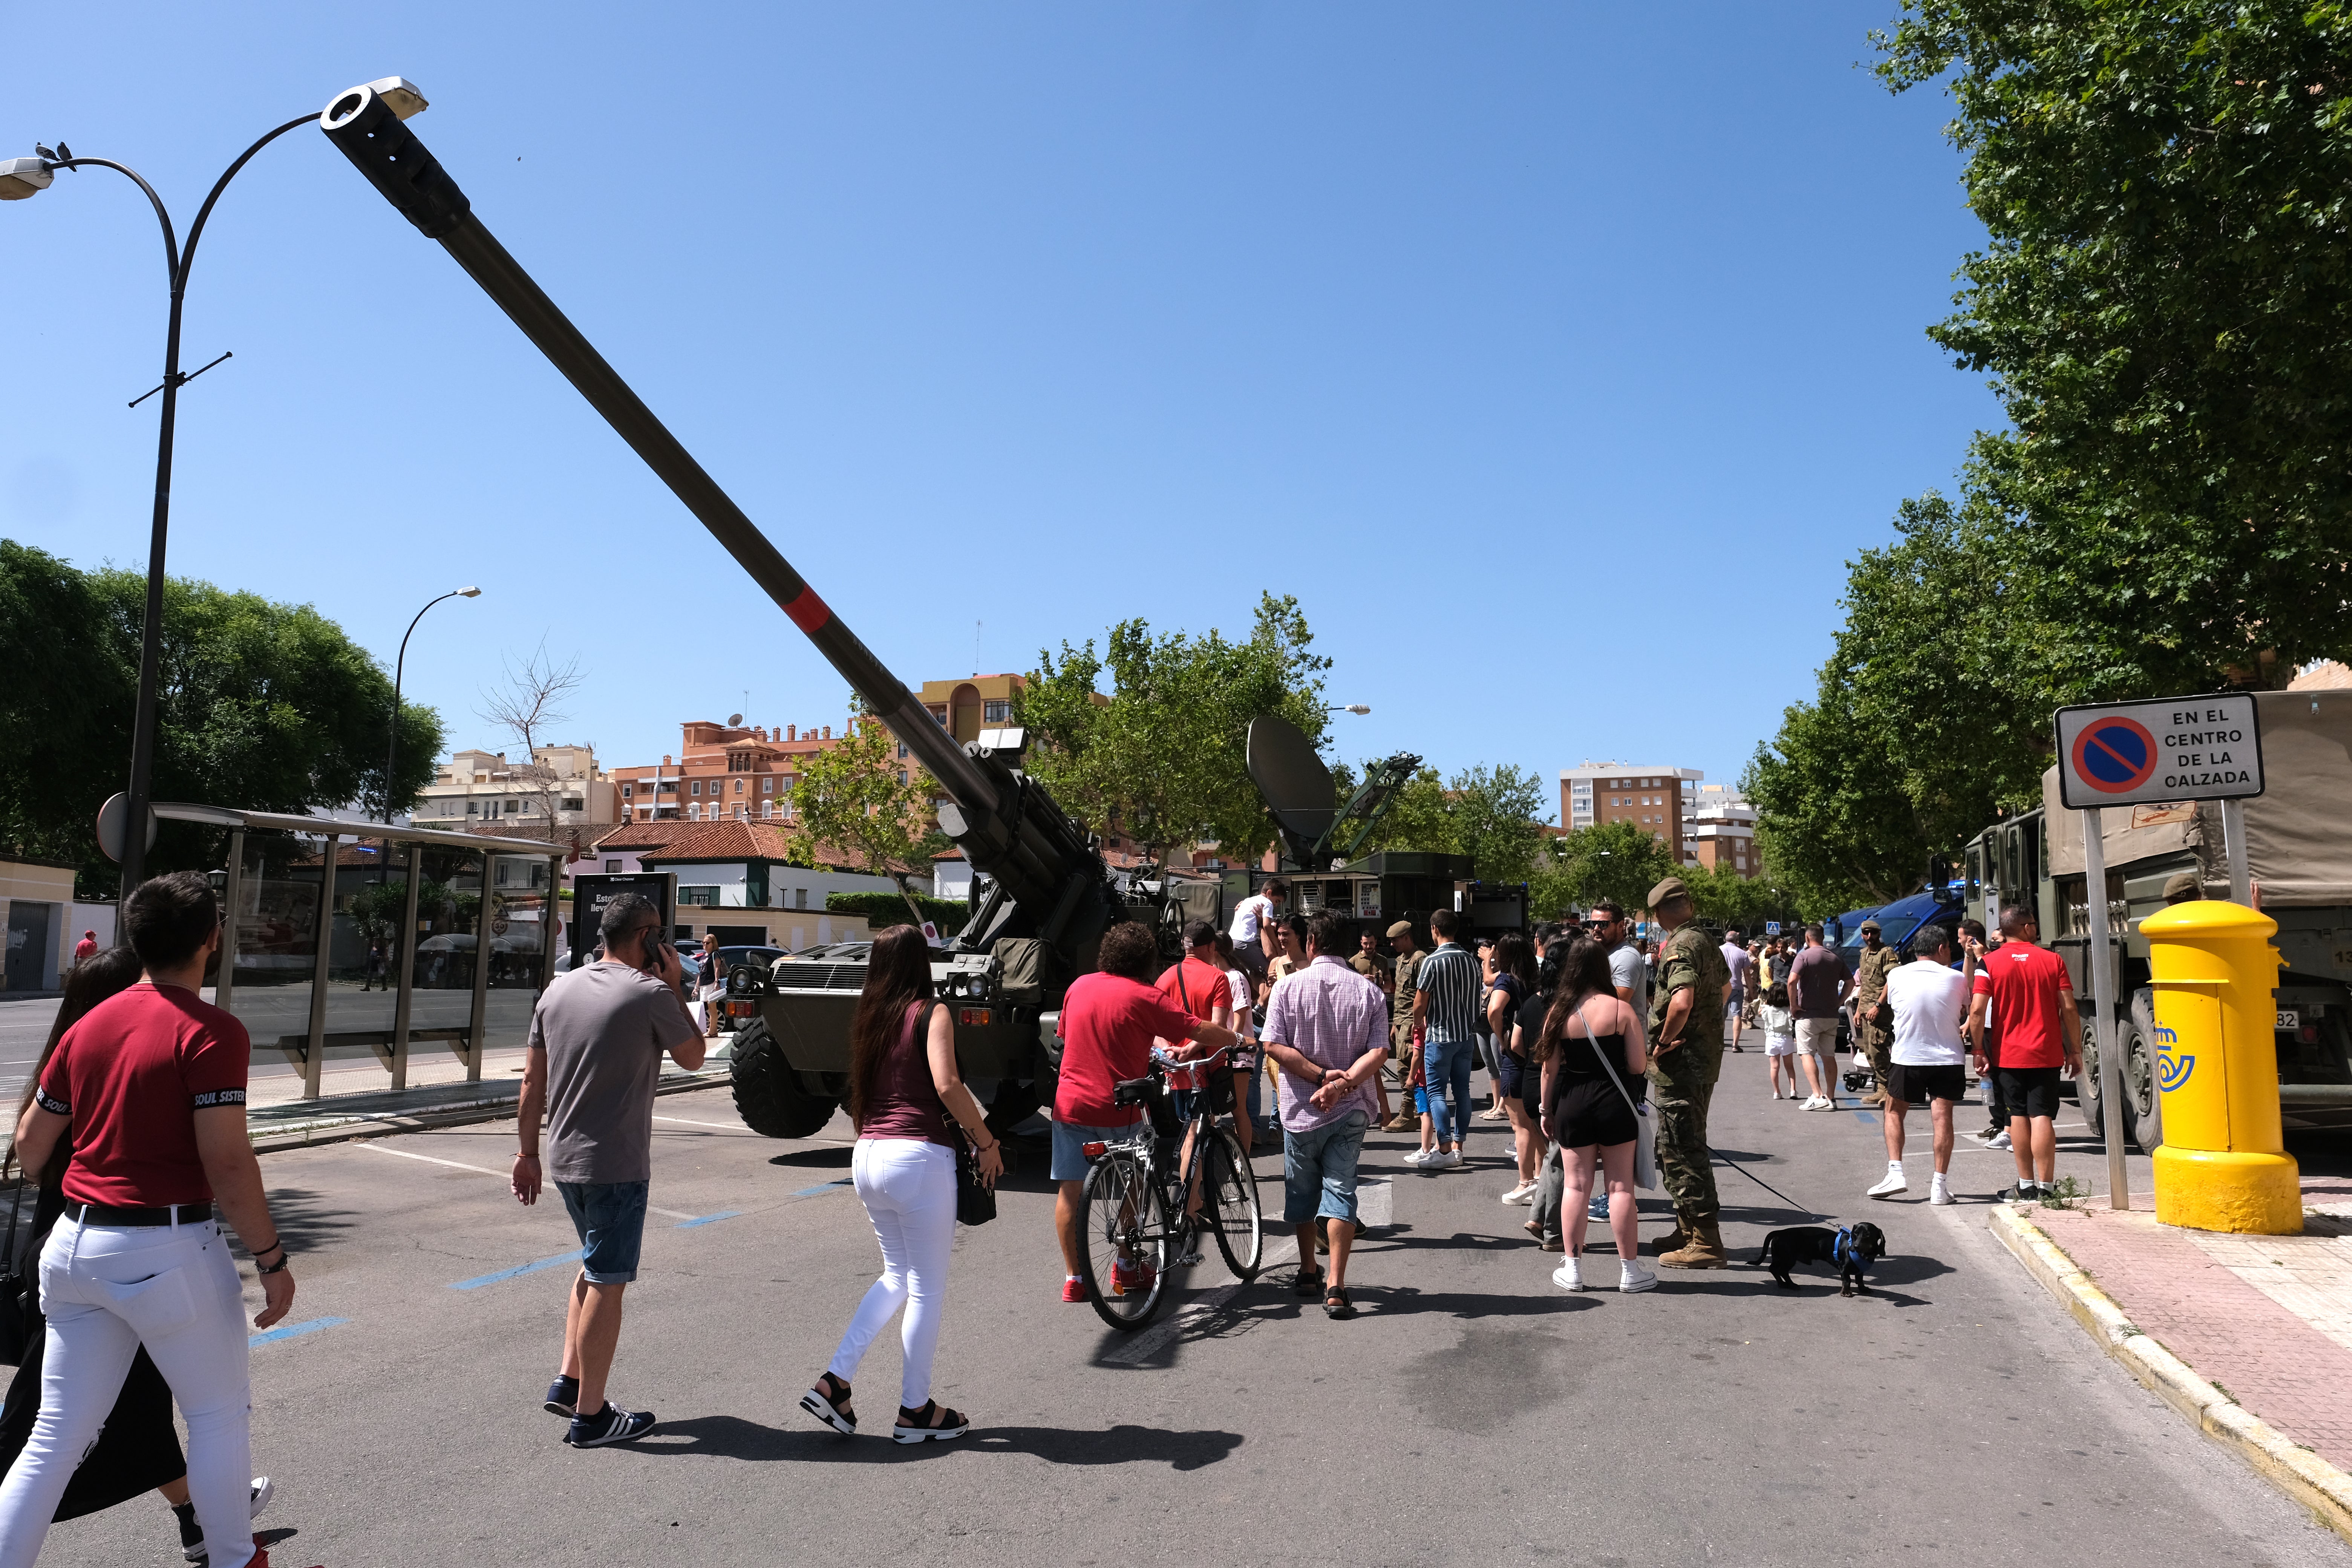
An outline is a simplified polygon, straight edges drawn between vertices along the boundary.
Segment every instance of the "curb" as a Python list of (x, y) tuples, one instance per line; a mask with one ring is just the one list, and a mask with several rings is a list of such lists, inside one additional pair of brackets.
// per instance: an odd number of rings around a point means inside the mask
[[(491, 1097), (405, 1113), (390, 1112), (297, 1126), (281, 1131), (255, 1131), (250, 1142), (257, 1155), (347, 1142), (509, 1119), (518, 1114), (519, 1095)], [(667, 1075), (656, 1083), (657, 1097), (727, 1086), (731, 1079), (723, 1067), (716, 1072)]]
[(2013, 1205), (2000, 1205), (1991, 1210), (1987, 1223), (2003, 1245), (2099, 1344), (2146, 1386), (2345, 1540), (2352, 1542), (2352, 1477), (2307, 1449), (2299, 1447), (2218, 1389), (2130, 1321), (2119, 1307), (2038, 1227)]

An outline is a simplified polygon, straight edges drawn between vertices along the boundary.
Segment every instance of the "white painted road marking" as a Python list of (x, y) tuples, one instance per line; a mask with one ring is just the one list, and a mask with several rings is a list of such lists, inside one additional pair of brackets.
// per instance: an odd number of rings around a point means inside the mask
[[(505, 1179), (510, 1177), (510, 1173), (393, 1148), (382, 1142), (359, 1142), (358, 1147), (380, 1152)], [(680, 1211), (673, 1211), (647, 1204), (647, 1212), (679, 1220), (693, 1220), (701, 1217)]]

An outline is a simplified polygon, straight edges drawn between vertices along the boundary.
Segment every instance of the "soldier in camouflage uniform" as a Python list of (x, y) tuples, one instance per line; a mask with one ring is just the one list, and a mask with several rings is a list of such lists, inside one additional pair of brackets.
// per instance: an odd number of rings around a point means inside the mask
[(1388, 937), (1396, 949), (1391, 994), (1391, 1060), (1396, 1064), (1401, 1095), (1394, 1114), (1381, 1124), (1386, 1131), (1416, 1131), (1420, 1120), (1413, 1110), (1411, 1082), (1414, 1047), (1412, 1014), (1420, 968), (1426, 954), (1418, 950), (1418, 931), (1412, 922), (1400, 920), (1388, 928)]
[(1650, 1053), (1651, 1105), (1656, 1118), (1655, 1152), (1660, 1175), (1676, 1211), (1676, 1230), (1659, 1245), (1659, 1262), (1667, 1268), (1727, 1268), (1719, 1232), (1719, 1207), (1706, 1134), (1707, 1113), (1725, 1049), (1721, 1025), (1729, 973), (1718, 945), (1693, 922), (1694, 907), (1685, 884), (1679, 877), (1669, 877), (1652, 889), (1647, 902), (1668, 934), (1659, 950), (1647, 1026)]
[(1883, 942), (1881, 923), (1873, 918), (1861, 923), (1863, 947), (1856, 967), (1855, 990), (1856, 996), (1853, 1030), (1856, 1060), (1868, 1062), (1874, 1079), (1870, 1091), (1864, 1098), (1864, 1103), (1884, 1105), (1890, 1066), (1891, 1024), (1882, 1025), (1879, 1019), (1885, 1001), (1886, 976), (1900, 964), (1895, 949)]

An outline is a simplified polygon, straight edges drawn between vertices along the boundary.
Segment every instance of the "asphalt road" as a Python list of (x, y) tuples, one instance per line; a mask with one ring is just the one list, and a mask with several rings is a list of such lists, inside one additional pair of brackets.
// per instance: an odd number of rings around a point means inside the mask
[[(1825, 1273), (1786, 1293), (1756, 1269), (1674, 1275), (1652, 1295), (1561, 1294), (1500, 1193), (1507, 1133), (1478, 1122), (1469, 1171), (1420, 1177), (1398, 1164), (1407, 1139), (1376, 1135), (1364, 1167), (1392, 1222), (1358, 1252), (1359, 1320), (1337, 1324), (1290, 1298), (1286, 1268), (1236, 1291), (1213, 1259), (1184, 1279), (1178, 1329), (1139, 1342), (1061, 1302), (1047, 1186), (1033, 1173), (1008, 1184), (997, 1224), (960, 1233), (937, 1392), (978, 1420), (964, 1441), (917, 1448), (832, 1435), (794, 1408), (877, 1268), (874, 1240), (847, 1181), (846, 1124), (816, 1140), (780, 1144), (743, 1130), (722, 1089), (661, 1100), (644, 1277), (631, 1292), (614, 1394), (662, 1420), (643, 1444), (577, 1454), (537, 1405), (556, 1361), (567, 1265), (510, 1273), (573, 1247), (558, 1202), (524, 1211), (505, 1192), (506, 1123), (272, 1154), (263, 1167), (298, 1263), (297, 1332), (254, 1350), (257, 1467), (278, 1478), (278, 1500), (264, 1521), (278, 1565), (848, 1563), (940, 1557), (971, 1563), (1896, 1563), (2041, 1564), (2085, 1557), (2143, 1563), (2344, 1564), (2352, 1553), (2102, 1357), (1984, 1229), (1984, 1195), (2009, 1175), (2007, 1156), (1962, 1144), (1958, 1207), (1927, 1207), (1924, 1145), (1915, 1142), (1911, 1202), (1861, 1198), (1884, 1168), (1877, 1123), (1767, 1100), (1760, 1055), (1729, 1058), (1715, 1116), (1717, 1147), (1790, 1200), (1723, 1167), (1727, 1237), (1749, 1258), (1766, 1227), (1868, 1215), (1892, 1240), (1867, 1299), (1842, 1300)], [(178, 1561), (162, 1504), (128, 1506), (55, 1528), (44, 1563), (120, 1565)], [(886, 1335), (857, 1380), (868, 1424), (889, 1421), (899, 1357)], [(1278, 1160), (1265, 1159), (1261, 1194), (1279, 1211)], [(2076, 1150), (2066, 1167), (2095, 1182), (2104, 1163)]]

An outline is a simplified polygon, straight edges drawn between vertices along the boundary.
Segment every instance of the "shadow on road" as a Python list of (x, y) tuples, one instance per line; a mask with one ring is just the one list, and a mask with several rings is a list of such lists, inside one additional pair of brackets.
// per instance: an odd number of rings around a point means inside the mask
[(272, 1185), (268, 1194), (270, 1214), (282, 1236), (298, 1251), (313, 1250), (322, 1237), (355, 1227), (356, 1221), (350, 1210), (324, 1199), (320, 1194), (306, 1188)]
[[(994, 1427), (976, 1426), (965, 1438), (918, 1445), (847, 1438), (820, 1427), (778, 1429), (722, 1414), (667, 1422), (635, 1447), (641, 1453), (677, 1456), (709, 1456), (753, 1462), (867, 1463), (945, 1456), (962, 1449), (1031, 1455), (1054, 1464), (1094, 1466), (1161, 1462), (1179, 1471), (1196, 1470), (1223, 1460), (1244, 1441), (1241, 1434), (1218, 1431), (1177, 1431), (1122, 1424), (1105, 1430), (1026, 1426)], [(862, 1439), (886, 1438), (888, 1415), (861, 1435)]]
[(770, 1158), (767, 1163), (774, 1166), (795, 1167), (835, 1167), (846, 1169), (851, 1165), (854, 1151), (852, 1146), (821, 1146), (789, 1151)]

